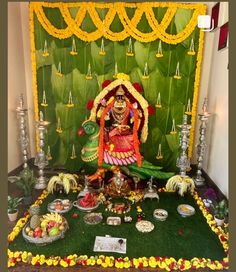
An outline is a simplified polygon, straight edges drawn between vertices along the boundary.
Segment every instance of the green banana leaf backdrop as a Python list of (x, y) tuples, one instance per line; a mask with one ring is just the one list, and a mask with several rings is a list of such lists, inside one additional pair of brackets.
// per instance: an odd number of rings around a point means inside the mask
[[(191, 40), (193, 39), (196, 53), (198, 49), (199, 31), (197, 27), (191, 35), (183, 42), (176, 45), (172, 45), (162, 42), (163, 58), (156, 58), (159, 40), (148, 43), (140, 43), (132, 38), (134, 57), (126, 56), (129, 39), (119, 42), (114, 42), (104, 39), (106, 56), (99, 55), (101, 44), (101, 39), (94, 42), (83, 42), (75, 36), (68, 39), (60, 40), (49, 35), (42, 27), (36, 16), (34, 16), (36, 57), (38, 103), (39, 110), (43, 112), (45, 119), (50, 122), (46, 136), (45, 153), (50, 145), (52, 158), (50, 162), (50, 166), (63, 166), (72, 171), (79, 170), (83, 165), (80, 156), (80, 149), (86, 141), (86, 137), (78, 137), (77, 132), (82, 123), (90, 113), (86, 107), (88, 100), (94, 99), (101, 90), (101, 83), (107, 79), (114, 80), (115, 63), (117, 63), (118, 72), (129, 74), (132, 83), (139, 82), (143, 87), (143, 95), (154, 108), (157, 101), (158, 92), (160, 93), (162, 109), (155, 108), (155, 114), (149, 117), (149, 134), (147, 142), (139, 147), (145, 159), (157, 165), (162, 165), (165, 170), (176, 171), (176, 159), (178, 155), (179, 143), (179, 136), (170, 134), (173, 117), (177, 126), (182, 123), (183, 115), (186, 110), (188, 100), (193, 101), (193, 95), (196, 65), (196, 55), (192, 56), (188, 55)], [(167, 30), (168, 33), (175, 34), (183, 30), (191, 18), (193, 10), (178, 9), (172, 21)], [(50, 21), (58, 28), (65, 28), (66, 26), (58, 8), (44, 8), (44, 11)], [(95, 26), (88, 14), (82, 25), (82, 29), (88, 32), (95, 30)], [(144, 15), (137, 27), (144, 32), (152, 31)], [(124, 29), (117, 16), (111, 26), (111, 30), (118, 32)], [(156, 17), (159, 23), (166, 12), (166, 8), (153, 8)], [(145, 62), (148, 62), (149, 80), (142, 79)], [(178, 61), (182, 78), (179, 80), (173, 79)], [(74, 56), (70, 54), (73, 38), (75, 41), (78, 54)], [(87, 81), (85, 77), (90, 62), (93, 78)], [(159, 160), (156, 159), (158, 147), (161, 142), (163, 159)], [(69, 92), (71, 92), (74, 106), (70, 108), (66, 106), (69, 99)], [(45, 58), (42, 54), (46, 40), (49, 56)], [(58, 117), (61, 122), (62, 133), (56, 132)], [(48, 107), (42, 106), (43, 96), (43, 91), (45, 91)], [(61, 62), (62, 78), (56, 74), (59, 62)], [(71, 15), (74, 19), (78, 8), (70, 8)], [(134, 13), (132, 9), (126, 8), (130, 19)], [(71, 158), (73, 144), (76, 152), (76, 158)], [(106, 10), (99, 10), (101, 18), (106, 14)]]

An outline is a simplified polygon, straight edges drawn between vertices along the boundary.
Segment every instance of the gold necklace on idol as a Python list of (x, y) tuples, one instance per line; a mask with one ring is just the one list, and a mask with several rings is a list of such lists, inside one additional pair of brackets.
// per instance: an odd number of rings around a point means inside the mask
[(117, 110), (116, 108), (112, 108), (111, 111), (112, 115), (114, 119), (117, 123), (122, 124), (122, 123), (128, 115), (129, 114), (129, 110), (126, 109), (128, 108), (125, 108), (121, 110)]

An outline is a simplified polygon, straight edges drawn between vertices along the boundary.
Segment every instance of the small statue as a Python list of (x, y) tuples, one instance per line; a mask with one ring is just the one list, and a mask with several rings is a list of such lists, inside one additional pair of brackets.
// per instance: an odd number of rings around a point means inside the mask
[(118, 166), (113, 170), (114, 175), (113, 176), (109, 181), (110, 184), (106, 186), (106, 190), (105, 188), (106, 194), (107, 194), (113, 197), (118, 196), (123, 196), (127, 195), (130, 190), (128, 183), (126, 179), (125, 175), (122, 174)]
[(89, 184), (88, 180), (88, 176), (86, 175), (85, 174), (84, 183), (84, 189), (83, 190), (79, 192), (78, 197), (78, 198), (83, 197), (88, 193), (90, 192), (90, 190), (88, 186)]
[(154, 185), (153, 184), (153, 178), (151, 175), (151, 177), (148, 183), (147, 182), (148, 186), (148, 192), (153, 193), (151, 192), (155, 192), (154, 191), (153, 187), (157, 187)]
[(121, 190), (122, 185), (123, 187), (124, 181), (124, 177), (122, 176), (120, 171), (117, 171), (119, 172), (115, 174), (114, 179), (115, 184), (117, 189), (118, 194), (120, 194)]
[(159, 200), (159, 196), (158, 196), (156, 188), (155, 190), (156, 186), (157, 185), (153, 185), (153, 178), (151, 175), (151, 177), (147, 184), (148, 184), (148, 188), (146, 190), (144, 195), (144, 199), (149, 198), (154, 199), (152, 198), (157, 198), (157, 200)]

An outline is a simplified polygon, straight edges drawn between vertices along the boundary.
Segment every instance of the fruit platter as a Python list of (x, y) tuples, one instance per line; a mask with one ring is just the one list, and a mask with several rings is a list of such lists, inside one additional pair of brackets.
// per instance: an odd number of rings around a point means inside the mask
[(88, 212), (93, 210), (97, 208), (99, 205), (99, 201), (97, 199), (96, 195), (92, 193), (87, 193), (84, 197), (80, 198), (72, 204), (79, 209), (79, 210)]
[(40, 216), (36, 215), (32, 216), (29, 223), (23, 228), (22, 233), (23, 236), (26, 241), (38, 245), (46, 245), (64, 237), (65, 232), (67, 231), (69, 227), (68, 223), (64, 217), (57, 213), (50, 213)]
[(55, 199), (53, 202), (49, 203), (47, 208), (49, 212), (65, 213), (69, 211), (70, 211), (73, 206), (71, 201), (68, 199)]

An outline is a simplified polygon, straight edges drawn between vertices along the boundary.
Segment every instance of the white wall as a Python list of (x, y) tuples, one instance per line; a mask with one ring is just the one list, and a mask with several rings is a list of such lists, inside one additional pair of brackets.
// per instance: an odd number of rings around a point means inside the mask
[(18, 104), (19, 96), (22, 92), (25, 100), (26, 100), (26, 89), (24, 68), (24, 64), (23, 45), (21, 24), (20, 3), (8, 3), (8, 171), (11, 171), (22, 163), (22, 157), (20, 151), (18, 140), (19, 133), (18, 124), (16, 117), (16, 112), (15, 110)]
[(25, 82), (26, 86), (27, 104), (28, 113), (29, 127), (30, 152), (30, 157), (35, 157), (36, 151), (36, 146), (35, 142), (36, 136), (35, 124), (34, 107), (34, 102), (32, 76), (31, 58), (30, 39), (29, 18), (29, 3), (25, 2), (21, 2), (20, 4), (21, 12), (21, 24), (22, 30), (23, 46), (24, 62)]
[[(218, 51), (218, 44), (220, 29), (218, 28), (214, 33), (214, 38), (213, 55), (211, 67), (211, 72), (209, 80), (209, 87), (208, 91), (209, 103), (209, 109), (213, 114), (209, 123), (208, 146), (208, 155), (206, 159), (205, 168), (208, 174), (226, 196), (228, 196), (228, 47)], [(223, 24), (229, 20), (227, 20), (228, 12), (228, 2), (220, 3), (223, 8), (219, 22)], [(223, 9), (226, 12), (223, 14)]]
[[(228, 48), (217, 52), (219, 29), (207, 34), (206, 32), (202, 68), (198, 104), (198, 111), (200, 113), (204, 97), (208, 96), (209, 104), (209, 109), (213, 114), (209, 120), (207, 134), (207, 148), (203, 167), (212, 179), (219, 187), (225, 195), (228, 195), (228, 72), (227, 68), (228, 62)], [(9, 3), (9, 13), (8, 18), (9, 36), (8, 40), (9, 44), (8, 49), (9, 60), (8, 69), (9, 83), (8, 116), (9, 120), (8, 129), (8, 133), (9, 171), (17, 166), (21, 163), (17, 141), (17, 131), (15, 115), (16, 100), (18, 93), (23, 92), (27, 97), (27, 105), (29, 112), (29, 130), (31, 153), (32, 158), (35, 154), (35, 134), (34, 111), (32, 87), (31, 59), (30, 52), (29, 24), (28, 3)], [(221, 2), (220, 18), (219, 23), (222, 24), (227, 21), (228, 13), (228, 9), (227, 2)], [(195, 145), (198, 141), (199, 122), (197, 120), (195, 136)], [(209, 14), (211, 14), (211, 8), (217, 2), (204, 2), (208, 5)], [(194, 152), (192, 162), (196, 163), (196, 152)]]
[[(220, 28), (218, 28), (210, 33), (206, 33), (205, 40), (205, 45), (203, 58), (202, 71), (200, 86), (198, 105), (198, 112), (201, 112), (201, 109), (204, 97), (208, 97), (208, 108), (212, 115), (209, 119), (208, 123), (206, 139), (207, 149), (206, 147), (205, 158), (203, 164), (203, 168), (224, 194), (228, 197), (228, 68), (228, 48), (218, 51), (218, 44)], [(220, 5), (219, 25), (222, 25), (228, 21), (228, 2), (221, 2)], [(199, 134), (198, 129), (201, 122), (197, 122), (195, 137), (195, 142), (197, 145)], [(209, 10), (209, 14), (211, 14), (211, 8), (215, 3), (208, 3)], [(196, 153), (193, 161), (196, 162)]]
[(32, 86), (32, 77), (31, 62), (30, 47), (29, 16), (28, 3), (13, 2), (8, 4), (8, 172), (14, 169), (22, 163), (22, 157), (18, 140), (19, 133), (18, 124), (16, 117), (16, 112), (15, 110), (18, 104), (19, 95), (22, 93), (24, 98), (25, 106), (28, 110), (27, 129), (30, 142), (28, 150), (29, 154), (29, 158), (34, 157), (35, 153), (35, 133), (34, 112), (34, 108)]

